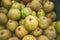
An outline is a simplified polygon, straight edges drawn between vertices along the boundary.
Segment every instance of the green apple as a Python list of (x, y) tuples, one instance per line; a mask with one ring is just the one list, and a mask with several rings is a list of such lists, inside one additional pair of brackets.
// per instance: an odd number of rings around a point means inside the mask
[(56, 28), (57, 33), (59, 33), (60, 35), (60, 21), (57, 21), (56, 24), (55, 28)]
[(23, 8), (21, 12), (22, 18), (24, 18), (32, 13), (32, 10), (29, 8)]

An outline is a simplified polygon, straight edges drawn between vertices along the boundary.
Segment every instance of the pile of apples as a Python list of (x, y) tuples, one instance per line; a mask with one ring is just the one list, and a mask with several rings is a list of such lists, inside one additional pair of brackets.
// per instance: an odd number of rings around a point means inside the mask
[(0, 40), (51, 40), (55, 39), (56, 40), (60, 40), (60, 34), (59, 36), (60, 32), (60, 21), (56, 21), (56, 14), (54, 10), (55, 5), (54, 4), (52, 1), (48, 0), (1, 0), (0, 7), (1, 5), (0, 10)]

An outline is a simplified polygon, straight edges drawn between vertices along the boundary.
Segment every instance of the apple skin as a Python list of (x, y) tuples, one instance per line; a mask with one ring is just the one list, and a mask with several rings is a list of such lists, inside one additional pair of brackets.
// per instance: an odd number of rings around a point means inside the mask
[(38, 21), (36, 16), (32, 16), (30, 15), (26, 17), (25, 20), (24, 24), (25, 28), (29, 31), (35, 30), (38, 26)]
[(38, 40), (50, 40), (44, 35), (42, 35), (38, 37)]
[(24, 23), (25, 19), (21, 19), (19, 22), (19, 25), (24, 25)]
[(6, 40), (13, 35), (11, 33), (8, 29), (2, 29), (4, 30), (0, 30), (0, 40)]
[(44, 16), (45, 16), (45, 13), (43, 9), (40, 9), (37, 13), (37, 17)]
[(53, 20), (53, 22), (56, 18), (56, 13), (53, 11), (48, 13), (47, 12), (46, 17), (47, 17)]
[(15, 30), (18, 26), (18, 22), (13, 20), (9, 19), (6, 25), (7, 28), (11, 31), (15, 31)]
[(6, 9), (7, 7), (7, 9), (11, 7), (12, 3), (12, 1), (10, 0), (2, 0), (2, 4)]
[(60, 35), (57, 35), (56, 40), (60, 40)]
[(8, 9), (3, 7), (0, 7), (0, 12), (1, 12), (7, 15), (8, 13)]
[(15, 31), (16, 35), (20, 38), (21, 38), (27, 35), (28, 33), (28, 32), (24, 27), (23, 25), (19, 26), (18, 26)]
[(42, 6), (39, 1), (35, 0), (33, 0), (30, 4), (30, 8), (35, 11), (37, 11), (42, 8)]
[(55, 29), (54, 26), (49, 26), (48, 28), (44, 30), (44, 35), (45, 35), (50, 39), (56, 38), (57, 34)]
[(13, 1), (12, 0), (12, 4), (11, 8), (14, 9), (19, 9), (20, 11), (21, 7), (20, 3)]
[(8, 20), (8, 18), (6, 14), (2, 13), (0, 13), (0, 24), (6, 24)]
[(51, 24), (52, 20), (44, 16), (40, 16), (38, 19), (39, 25), (40, 28), (44, 29), (49, 28), (47, 27)]
[(44, 3), (43, 10), (44, 8), (44, 11), (48, 13), (49, 12), (53, 11), (54, 7), (54, 3), (50, 1), (46, 1), (48, 2)]
[(32, 11), (31, 15), (34, 16), (36, 16), (36, 12), (34, 11)]
[(53, 21), (51, 25), (55, 27), (56, 25), (56, 21), (54, 21), (54, 23)]
[(37, 37), (41, 35), (43, 31), (42, 29), (38, 27), (39, 28), (37, 28), (33, 31), (32, 32), (33, 35)]
[(56, 28), (57, 33), (60, 34), (60, 21), (57, 21), (56, 24), (55, 28)]
[(30, 35), (26, 35), (25, 38), (24, 36), (22, 40), (36, 40), (36, 38), (34, 36)]
[(11, 8), (8, 13), (8, 17), (13, 20), (19, 20), (21, 16), (21, 13), (19, 9), (13, 9)]
[(4, 25), (0, 25), (0, 30), (2, 30), (6, 27)]
[(22, 18), (26, 18), (25, 17), (30, 15), (32, 12), (32, 10), (31, 9), (26, 7), (27, 8), (23, 8), (21, 12), (21, 13)]
[(7, 40), (19, 40), (19, 38), (17, 37), (11, 37)]

